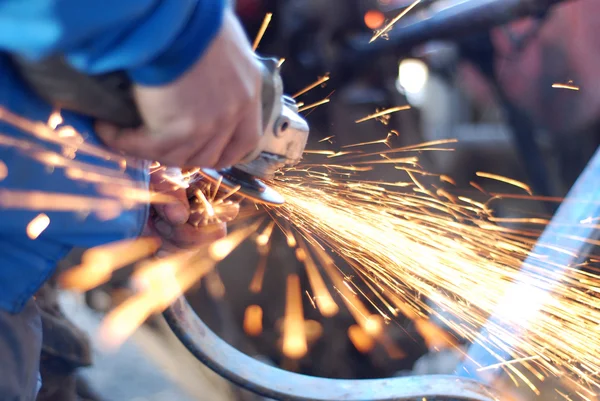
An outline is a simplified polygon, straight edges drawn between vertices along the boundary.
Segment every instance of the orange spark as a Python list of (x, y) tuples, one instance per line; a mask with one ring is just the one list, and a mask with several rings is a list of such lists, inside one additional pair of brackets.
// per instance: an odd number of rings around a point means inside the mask
[(268, 259), (268, 253), (271, 248), (267, 248), (261, 253), (260, 250), (264, 248), (259, 248), (259, 262), (258, 263), (257, 268), (249, 286), (249, 290), (255, 294), (261, 293), (262, 289), (266, 267)]
[(5, 163), (0, 160), (0, 181), (4, 180), (8, 175), (8, 168)]
[(253, 50), (256, 51), (272, 19), (272, 13), (267, 13), (262, 23), (258, 33), (253, 43)]
[(371, 351), (374, 347), (375, 343), (371, 336), (368, 335), (360, 326), (356, 325), (351, 325), (348, 330), (348, 336), (354, 346), (359, 352), (363, 353), (367, 353)]
[(330, 102), (330, 98), (326, 98), (322, 100), (302, 107), (297, 111), (302, 112), (303, 112), (307, 110), (312, 109), (321, 105), (326, 104)]
[(45, 214), (41, 213), (28, 223), (26, 230), (27, 234), (30, 239), (34, 240), (49, 226), (50, 222), (50, 218)]
[(51, 129), (56, 129), (59, 125), (63, 123), (63, 119), (61, 115), (59, 110), (55, 110), (57, 111), (53, 111), (49, 117), (47, 124)]
[(332, 317), (338, 313), (339, 309), (328, 290), (326, 285), (305, 243), (300, 237), (298, 240), (301, 250), (304, 251), (304, 257), (302, 261), (306, 269), (310, 284), (315, 295), (314, 298), (317, 305), (322, 315), (326, 317)]
[(438, 350), (446, 348), (453, 348), (458, 346), (458, 343), (456, 339), (445, 331), (434, 324), (431, 321), (423, 319), (416, 319), (414, 322), (416, 329), (423, 338), (428, 348)]
[(411, 5), (404, 10), (397, 16), (388, 23), (385, 27), (378, 31), (376, 33), (370, 41), (370, 43), (371, 43), (380, 37), (388, 32), (392, 27), (395, 24), (409, 12), (421, 2), (421, 0), (415, 0)]
[(443, 174), (439, 176), (440, 181), (449, 183), (455, 186), (456, 186), (456, 184), (455, 180), (448, 176)]
[(387, 115), (397, 112), (411, 109), (411, 105), (406, 105), (404, 106), (400, 106), (391, 108), (372, 114), (361, 119), (355, 121), (355, 123), (360, 123), (381, 117)]
[(571, 84), (554, 83), (551, 88), (566, 89), (575, 91), (579, 91), (581, 87)]
[(120, 241), (86, 250), (82, 256), (81, 264), (68, 270), (61, 275), (59, 280), (62, 288), (81, 291), (82, 292), (96, 287), (109, 280), (113, 272), (132, 263), (152, 255), (159, 249), (161, 242), (159, 239), (146, 237), (137, 239)]
[(330, 78), (327, 74), (326, 76), (320, 77), (313, 83), (304, 88), (296, 93), (291, 97), (296, 98), (323, 84), (329, 80)]
[(528, 185), (517, 180), (512, 179), (499, 175), (482, 172), (478, 172), (475, 174), (479, 177), (486, 178), (506, 183), (522, 189), (526, 191), (530, 195), (532, 195), (532, 190)]
[(284, 327), (283, 344), (283, 354), (292, 359), (300, 359), (307, 353), (308, 349), (304, 321), (301, 294), (300, 278), (296, 275), (289, 275), (287, 279), (286, 307)]
[(263, 311), (261, 307), (257, 305), (251, 305), (246, 308), (244, 316), (244, 321), (243, 325), (245, 333), (251, 336), (258, 336), (262, 333), (263, 329), (262, 323), (263, 317)]
[(320, 143), (329, 141), (335, 137), (335, 135), (331, 135), (333, 136), (329, 136), (318, 141)]
[(213, 270), (206, 275), (205, 280), (206, 287), (209, 295), (216, 299), (223, 299), (226, 293), (226, 290), (224, 284), (221, 279), (218, 273)]

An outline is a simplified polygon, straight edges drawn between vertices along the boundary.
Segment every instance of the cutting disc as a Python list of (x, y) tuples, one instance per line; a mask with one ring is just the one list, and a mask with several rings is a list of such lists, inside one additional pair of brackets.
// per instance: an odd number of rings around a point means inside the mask
[(232, 189), (240, 186), (238, 193), (243, 196), (259, 203), (275, 206), (281, 205), (285, 203), (285, 199), (277, 192), (265, 184), (260, 180), (251, 175), (233, 167), (221, 170), (207, 169), (201, 169), (200, 172), (205, 178), (214, 183), (221, 181), (221, 186), (228, 189)]

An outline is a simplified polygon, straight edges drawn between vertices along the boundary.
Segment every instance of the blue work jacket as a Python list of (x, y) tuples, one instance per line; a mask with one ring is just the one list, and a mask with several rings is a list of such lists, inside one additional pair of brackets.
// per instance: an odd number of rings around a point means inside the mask
[[(220, 27), (225, 4), (223, 0), (0, 0), (0, 107), (32, 121), (46, 122), (53, 111), (51, 107), (32, 93), (13, 70), (5, 54), (10, 53), (35, 60), (56, 54), (63, 54), (72, 66), (88, 74), (99, 74), (119, 70), (125, 70), (134, 82), (151, 86), (169, 83), (185, 72), (204, 52)], [(53, 272), (58, 261), (74, 247), (90, 247), (137, 236), (146, 222), (148, 205), (143, 204), (127, 209), (116, 217), (108, 218), (96, 214), (71, 211), (56, 211), (51, 206), (32, 209), (14, 204), (14, 193), (35, 191), (101, 198), (107, 198), (94, 183), (70, 178), (66, 168), (49, 168), (32, 155), (31, 151), (17, 144), (29, 143), (39, 153), (40, 149), (60, 153), (62, 149), (0, 120), (0, 309), (15, 313), (20, 311), (24, 305)], [(136, 183), (138, 188), (147, 188), (148, 176), (145, 162), (130, 162), (124, 173), (117, 163), (77, 151), (75, 160), (120, 174)], [(63, 112), (64, 124), (73, 127), (85, 137), (86, 143), (102, 146), (94, 134), (92, 120), (73, 113)], [(27, 225), (41, 213), (47, 214), (50, 224), (35, 240), (27, 232)]]

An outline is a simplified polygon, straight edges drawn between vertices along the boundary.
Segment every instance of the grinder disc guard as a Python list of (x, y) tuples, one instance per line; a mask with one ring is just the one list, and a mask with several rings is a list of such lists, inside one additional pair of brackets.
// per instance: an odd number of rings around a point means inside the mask
[(234, 167), (218, 170), (210, 169), (201, 169), (200, 174), (211, 182), (216, 183), (220, 181), (222, 186), (228, 189), (232, 189), (240, 186), (238, 193), (241, 195), (258, 203), (276, 206), (284, 204), (285, 200), (280, 194), (253, 176)]

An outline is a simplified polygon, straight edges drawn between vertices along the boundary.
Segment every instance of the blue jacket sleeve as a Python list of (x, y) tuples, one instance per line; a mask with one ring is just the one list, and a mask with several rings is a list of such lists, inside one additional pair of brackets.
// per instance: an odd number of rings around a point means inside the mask
[[(128, 188), (147, 193), (148, 187), (148, 169), (144, 162), (132, 160), (124, 166), (120, 162), (81, 151), (72, 152), (70, 147), (64, 147), (22, 130), (0, 118), (0, 162), (3, 171), (0, 175), (0, 310), (18, 312), (54, 270), (58, 261), (73, 247), (86, 248), (134, 237), (140, 234), (148, 218), (148, 206), (145, 202), (132, 204), (123, 203), (120, 212), (105, 217), (93, 211), (93, 206), (116, 197), (104, 193), (101, 185), (96, 185), (94, 180), (83, 179), (98, 173), (110, 178), (107, 184), (120, 183), (112, 189), (120, 193)], [(47, 122), (53, 108), (37, 97), (19, 78), (6, 56), (0, 52), (0, 107), (34, 122)], [(62, 112), (65, 124), (71, 126), (81, 134), (86, 147), (92, 147), (98, 150), (103, 149), (101, 142), (94, 134), (92, 120), (74, 113)], [(41, 213), (45, 213), (50, 223), (36, 239), (31, 239), (27, 234), (27, 225)], [(65, 196), (85, 197), (91, 209), (85, 210), (65, 204)], [(60, 194), (63, 205), (68, 210), (61, 210), (52, 204), (52, 194)], [(43, 200), (42, 205), (26, 206), (27, 201), (37, 198)], [(39, 192), (46, 194), (40, 197)]]
[(119, 70), (127, 70), (134, 82), (145, 85), (161, 85), (172, 81), (185, 72), (204, 52), (220, 28), (226, 0), (20, 0), (0, 0), (0, 50), (17, 54), (32, 59), (40, 59), (56, 53), (64, 54), (74, 67), (88, 74), (99, 74)]

